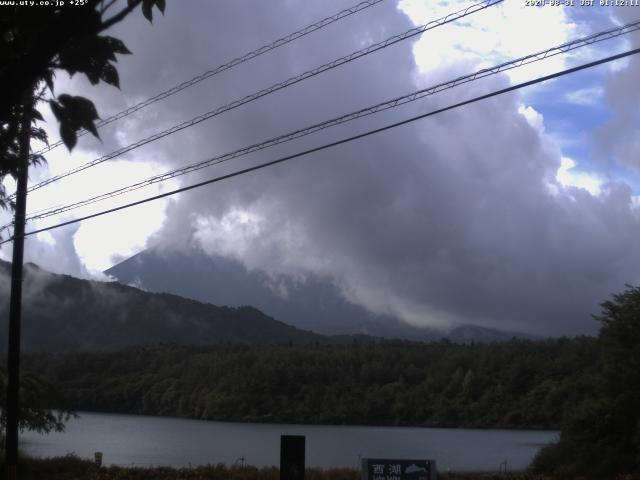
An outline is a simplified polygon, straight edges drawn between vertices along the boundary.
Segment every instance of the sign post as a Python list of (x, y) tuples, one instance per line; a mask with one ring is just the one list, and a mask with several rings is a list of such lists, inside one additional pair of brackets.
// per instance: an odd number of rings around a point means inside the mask
[(305, 472), (305, 436), (293, 435), (281, 435), (281, 441), (280, 464), (280, 480), (304, 480)]

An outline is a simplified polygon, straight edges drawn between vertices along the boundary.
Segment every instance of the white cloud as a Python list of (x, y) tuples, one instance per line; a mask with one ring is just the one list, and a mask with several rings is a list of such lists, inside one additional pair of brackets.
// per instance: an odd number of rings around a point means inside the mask
[(538, 133), (542, 135), (545, 131), (544, 124), (544, 116), (536, 110), (531, 106), (519, 105), (518, 112), (525, 117), (527, 121)]
[(562, 185), (566, 187), (575, 187), (584, 189), (593, 195), (600, 195), (602, 191), (602, 187), (605, 182), (602, 178), (595, 174), (579, 171), (577, 167), (578, 165), (576, 161), (567, 157), (562, 157), (561, 164), (556, 176), (557, 181)]
[[(414, 51), (420, 71), (426, 75), (433, 71), (456, 62), (463, 61), (474, 68), (484, 68), (564, 43), (577, 34), (580, 29), (568, 18), (567, 11), (563, 8), (538, 8), (526, 7), (522, 0), (507, 0), (501, 4), (490, 7), (483, 11), (438, 29), (425, 33), (415, 46)], [(423, 24), (469, 6), (469, 2), (462, 0), (447, 2), (437, 2), (429, 0), (402, 0), (399, 5), (415, 24)], [(565, 68), (567, 60), (565, 56), (559, 55), (543, 61), (508, 72), (509, 78), (515, 83)]]
[(564, 96), (565, 100), (570, 103), (582, 106), (593, 106), (600, 105), (604, 97), (604, 88), (601, 86), (597, 86), (593, 87), (590, 87), (568, 92)]
[(255, 213), (245, 209), (232, 208), (219, 219), (213, 216), (199, 216), (194, 219), (195, 227), (194, 237), (200, 243), (204, 250), (212, 253), (217, 252), (223, 255), (242, 259), (250, 255), (251, 246), (259, 239), (264, 219)]

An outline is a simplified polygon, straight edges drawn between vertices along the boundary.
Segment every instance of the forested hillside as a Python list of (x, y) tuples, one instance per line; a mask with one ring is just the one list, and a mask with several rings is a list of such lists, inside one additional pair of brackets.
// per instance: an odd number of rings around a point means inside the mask
[[(43, 352), (113, 350), (129, 346), (158, 344), (164, 342), (173, 342), (190, 345), (206, 345), (223, 342), (254, 343), (274, 343), (330, 341), (328, 338), (284, 324), (249, 306), (234, 308), (206, 304), (174, 295), (151, 293), (113, 282), (109, 283), (84, 280), (65, 275), (53, 274), (28, 263), (25, 267), (22, 343), (24, 351)], [(10, 264), (0, 261), (0, 300), (8, 298)], [(0, 352), (6, 348), (6, 329), (0, 329)], [(0, 316), (8, 317), (8, 301), (1, 301)]]
[(457, 345), (445, 341), (428, 344), (388, 341), (376, 344), (284, 346), (256, 346), (224, 345), (205, 347), (164, 346), (149, 348), (131, 348), (120, 352), (93, 354), (82, 353), (31, 355), (24, 359), (25, 369), (36, 372), (59, 387), (73, 409), (83, 410), (173, 416), (215, 420), (352, 424), (497, 427), (555, 428), (561, 424), (564, 412), (594, 393), (598, 353), (595, 338), (583, 338), (540, 341), (515, 341), (486, 345)]

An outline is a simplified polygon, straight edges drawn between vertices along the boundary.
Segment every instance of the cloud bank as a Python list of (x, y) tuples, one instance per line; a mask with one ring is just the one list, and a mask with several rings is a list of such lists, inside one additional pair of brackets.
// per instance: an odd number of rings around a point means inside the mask
[[(605, 179), (591, 190), (557, 175), (568, 170), (562, 151), (545, 126), (545, 116), (528, 103), (524, 91), (495, 98), (301, 159), (176, 197), (155, 210), (160, 219), (135, 242), (148, 244), (197, 245), (207, 252), (239, 259), (248, 267), (279, 275), (320, 275), (332, 278), (348, 299), (377, 313), (390, 314), (416, 325), (447, 326), (469, 323), (546, 335), (592, 333), (598, 328), (590, 315), (598, 312), (598, 304), (628, 283), (640, 283), (640, 213), (633, 189), (621, 179)], [(529, 44), (519, 44), (518, 22), (547, 26), (556, 44), (590, 28), (587, 20), (564, 13), (528, 13), (508, 4), (473, 18), (472, 47), (465, 48), (460, 26), (446, 26), (416, 42), (406, 42), (280, 92), (127, 155), (129, 161), (152, 165), (157, 170), (181, 166), (384, 100), (474, 70), (496, 60), (529, 52)], [(167, 15), (149, 28), (140, 17), (121, 25), (119, 32), (135, 55), (121, 61), (123, 93), (87, 91), (105, 115), (156, 92), (351, 4), (342, 2), (243, 1), (169, 4)], [(219, 76), (104, 131), (102, 148), (124, 144), (411, 27), (410, 7), (389, 1), (271, 54)], [(360, 132), (506, 86), (516, 78), (500, 75), (394, 110), (180, 179), (186, 184)], [(600, 158), (638, 169), (638, 138), (618, 127), (638, 120), (637, 59), (609, 72), (604, 94), (613, 116), (596, 132)], [(117, 215), (104, 224), (113, 237), (129, 238)], [(90, 251), (88, 223), (72, 236)], [(95, 140), (85, 139), (79, 152), (98, 147)], [(511, 40), (499, 43), (496, 30)], [(447, 12), (461, 8), (459, 3), (448, 5)]]

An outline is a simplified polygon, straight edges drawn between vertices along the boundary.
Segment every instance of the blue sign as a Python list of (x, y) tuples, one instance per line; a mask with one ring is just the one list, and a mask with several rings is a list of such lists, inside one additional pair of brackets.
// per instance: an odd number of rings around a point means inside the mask
[(362, 462), (362, 472), (363, 480), (436, 480), (436, 476), (435, 461), (431, 460), (388, 459), (368, 459), (364, 458)]

